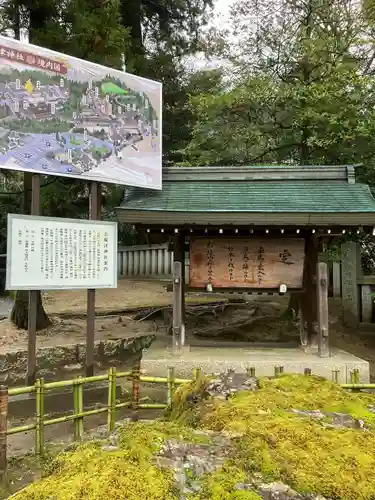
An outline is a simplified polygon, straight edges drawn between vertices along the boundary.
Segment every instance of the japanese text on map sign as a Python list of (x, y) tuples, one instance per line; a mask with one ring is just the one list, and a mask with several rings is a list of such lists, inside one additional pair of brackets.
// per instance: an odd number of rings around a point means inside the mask
[[(10, 251), (13, 262), (24, 262), (22, 274), (16, 269), (10, 269), (13, 279), (23, 281), (17, 285), (26, 288), (28, 284), (33, 288), (38, 286), (46, 288), (56, 287), (61, 288), (95, 288), (105, 286), (112, 287), (117, 268), (116, 255), (117, 239), (112, 227), (99, 223), (94, 225), (84, 223), (54, 224), (49, 221), (35, 225), (26, 220), (17, 224), (16, 238), (13, 239)], [(9, 276), (7, 271), (7, 286)], [(13, 290), (12, 279), (10, 284)]]
[(42, 57), (38, 57), (34, 55), (24, 51), (13, 50), (7, 47), (0, 45), (0, 58), (9, 60), (10, 61), (17, 61), (19, 62), (35, 68), (38, 68), (61, 74), (67, 74), (68, 68), (61, 62), (52, 60), (48, 58)]
[(191, 241), (191, 254), (190, 285), (194, 287), (204, 287), (208, 284), (218, 287), (239, 287), (274, 288), (284, 283), (289, 287), (300, 288), (302, 284), (304, 253), (304, 240), (299, 238), (273, 240), (269, 239), (260, 240), (252, 239), (247, 240), (235, 239), (206, 239), (202, 238)]

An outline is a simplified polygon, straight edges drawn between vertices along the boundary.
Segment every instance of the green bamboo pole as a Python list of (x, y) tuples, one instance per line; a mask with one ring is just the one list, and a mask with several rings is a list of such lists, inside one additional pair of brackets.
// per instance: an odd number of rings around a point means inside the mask
[(137, 421), (138, 419), (139, 402), (140, 392), (140, 363), (138, 362), (133, 366), (132, 371), (132, 421)]
[(124, 402), (115, 404), (115, 406), (116, 410), (122, 408), (127, 408), (131, 407), (132, 403), (131, 401), (126, 401), (128, 402)]
[(116, 367), (111, 367), (108, 371), (108, 417), (107, 419), (108, 431), (110, 434), (115, 428), (115, 423), (116, 401)]
[(8, 392), (9, 396), (13, 396), (26, 394), (30, 394), (36, 392), (36, 390), (35, 386), (23, 386), (25, 387), (9, 388)]
[(193, 380), (197, 380), (201, 377), (202, 371), (200, 367), (197, 367), (193, 369)]
[(80, 377), (75, 380), (75, 384), (73, 386), (74, 410), (74, 439), (78, 441), (82, 440), (84, 431), (83, 426), (83, 417), (77, 416), (83, 413), (83, 384)]
[(44, 456), (44, 380), (45, 379), (41, 378), (37, 380), (35, 385), (36, 387), (36, 416), (35, 451), (38, 456)]
[[(146, 376), (142, 376), (139, 378), (140, 382), (160, 384), (164, 384), (168, 383), (168, 378), (166, 377), (158, 377)], [(192, 379), (184, 379), (176, 378), (174, 383), (179, 385), (188, 383), (192, 382)]]
[(283, 372), (284, 374), (284, 367), (279, 365), (280, 366), (275, 366), (274, 369), (274, 373), (275, 377), (276, 377), (282, 374)]
[(168, 374), (167, 395), (167, 404), (169, 407), (172, 403), (174, 393), (175, 389), (175, 369), (173, 366), (169, 367), (168, 368)]
[(140, 409), (163, 409), (167, 408), (167, 406), (166, 404), (158, 403), (149, 403), (147, 404), (141, 404), (137, 407)]
[(28, 425), (20, 426), (7, 429), (7, 435), (11, 435), (19, 433), (27, 432), (31, 430), (35, 430), (37, 428), (36, 424), (30, 424)]
[(340, 370), (336, 369), (332, 370), (332, 377), (333, 383), (334, 381), (337, 385), (339, 378), (339, 374)]
[[(70, 380), (66, 380), (46, 383), (44, 387), (47, 390), (61, 388), (69, 387), (74, 385), (77, 379), (72, 379)], [(81, 377), (80, 379), (82, 384), (88, 384), (97, 382), (106, 381), (108, 378), (107, 374), (105, 375), (101, 375), (90, 377)]]
[[(74, 385), (76, 379), (72, 379), (70, 380), (66, 380), (54, 382), (44, 383), (44, 389), (47, 390), (61, 388), (69, 387)], [(9, 396), (13, 396), (26, 394), (30, 394), (36, 392), (36, 386), (27, 386), (23, 387), (9, 388)], [(108, 375), (100, 375), (92, 377), (81, 377), (81, 383), (85, 384), (88, 383), (93, 383), (102, 381), (106, 381), (108, 379)], [(120, 372), (116, 374), (117, 378), (123, 378), (130, 377), (132, 372), (128, 371), (129, 372)], [(156, 377), (158, 382), (162, 382), (166, 379)], [(188, 382), (182, 379), (179, 383), (183, 383)], [(155, 379), (152, 376), (151, 379)]]
[(344, 384), (340, 384), (340, 388), (341, 387), (345, 389), (360, 389), (358, 390), (370, 389), (375, 390), (375, 384), (373, 383), (362, 383), (358, 384), (346, 383)]
[(73, 414), (55, 418), (53, 419), (45, 420), (44, 422), (44, 426), (48, 426), (52, 425), (66, 422), (71, 421), (78, 417), (82, 418), (107, 412), (108, 411), (107, 407), (103, 407), (98, 409), (88, 410), (77, 415)]

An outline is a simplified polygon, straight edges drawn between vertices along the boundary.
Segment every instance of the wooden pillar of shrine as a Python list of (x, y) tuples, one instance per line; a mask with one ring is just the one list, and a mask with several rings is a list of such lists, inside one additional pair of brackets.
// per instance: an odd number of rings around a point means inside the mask
[(175, 293), (179, 295), (174, 298), (174, 305), (178, 299), (180, 302), (180, 307), (177, 315), (176, 307), (173, 308), (173, 324), (175, 328), (179, 328), (179, 343), (182, 348), (185, 344), (185, 235), (183, 232), (175, 233), (174, 242), (174, 262), (179, 262), (181, 265), (181, 270), (179, 274), (180, 283), (180, 287), (174, 287)]
[(317, 281), (316, 272), (318, 260), (318, 241), (315, 235), (311, 235), (306, 238), (305, 249), (305, 258), (303, 278), (303, 284), (304, 292), (300, 299), (301, 333), (301, 339), (302, 345), (308, 348), (318, 348), (319, 339), (317, 310)]

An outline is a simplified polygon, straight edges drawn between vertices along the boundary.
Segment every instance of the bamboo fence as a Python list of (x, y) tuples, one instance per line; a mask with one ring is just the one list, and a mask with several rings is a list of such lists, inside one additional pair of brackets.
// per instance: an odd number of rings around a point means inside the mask
[[(132, 419), (137, 421), (139, 409), (165, 409), (171, 404), (176, 386), (193, 381), (200, 377), (202, 372), (200, 368), (194, 368), (192, 379), (175, 378), (175, 367), (169, 367), (167, 377), (142, 376), (139, 365), (138, 363), (131, 371), (119, 372), (113, 367), (109, 369), (107, 374), (90, 377), (79, 377), (75, 379), (45, 383), (43, 378), (39, 378), (33, 386), (10, 388), (0, 385), (0, 473), (2, 474), (6, 471), (7, 463), (7, 437), (16, 434), (35, 430), (35, 454), (42, 457), (45, 451), (44, 430), (46, 426), (54, 425), (70, 421), (74, 421), (74, 439), (78, 441), (82, 440), (84, 432), (83, 419), (90, 416), (107, 413), (107, 425), (108, 433), (112, 433), (115, 427), (116, 411), (123, 408), (129, 408), (132, 412)], [(7, 428), (8, 418), (8, 405), (9, 397), (36, 393), (36, 417), (34, 423), (15, 427)], [(73, 414), (66, 415), (55, 418), (46, 418), (44, 404), (46, 391), (68, 387), (72, 387), (74, 408)], [(108, 403), (105, 407), (92, 409), (84, 411), (83, 400), (83, 385), (108, 381)], [(140, 383), (166, 384), (166, 403), (142, 403), (140, 396)], [(132, 396), (130, 401), (120, 402), (116, 399), (116, 388), (118, 379), (124, 379), (132, 381)], [(370, 389), (375, 390), (375, 384), (360, 384), (359, 370), (353, 370), (350, 374), (350, 383), (340, 384), (342, 388), (354, 391), (366, 390)], [(274, 373), (275, 377), (279, 376), (285, 372), (283, 366), (274, 366)], [(339, 371), (335, 369), (332, 373), (332, 380), (337, 383)], [(255, 368), (251, 367), (246, 370), (249, 376), (255, 376)], [(311, 369), (306, 368), (304, 372), (306, 376), (311, 375)]]

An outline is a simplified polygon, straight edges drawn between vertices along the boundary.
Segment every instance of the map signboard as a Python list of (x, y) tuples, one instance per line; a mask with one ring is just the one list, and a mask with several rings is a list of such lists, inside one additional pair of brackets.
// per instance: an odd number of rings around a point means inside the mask
[(162, 153), (161, 141), (162, 87), (160, 83), (15, 40), (0, 35), (0, 168), (76, 178), (109, 183), (113, 183), (157, 189), (161, 189)]
[(190, 287), (205, 288), (209, 283), (215, 288), (245, 288), (274, 289), (283, 284), (290, 288), (298, 289), (302, 287), (304, 256), (304, 240), (300, 238), (268, 239), (243, 239), (200, 238), (190, 241)]
[(7, 262), (6, 279), (6, 289), (11, 290), (93, 289), (100, 288), (117, 288), (117, 222), (110, 222), (57, 218), (8, 214)]

